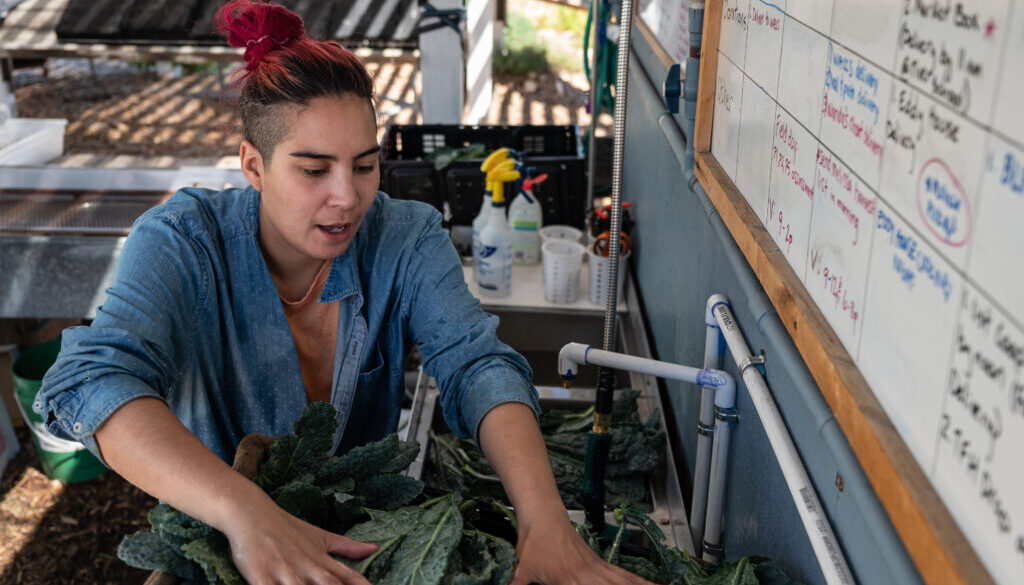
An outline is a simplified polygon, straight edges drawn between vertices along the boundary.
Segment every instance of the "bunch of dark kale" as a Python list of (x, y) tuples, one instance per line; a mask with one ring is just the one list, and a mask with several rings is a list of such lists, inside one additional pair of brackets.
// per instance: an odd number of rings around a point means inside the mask
[[(401, 474), (418, 455), (419, 446), (392, 435), (336, 458), (327, 456), (336, 427), (335, 410), (327, 403), (313, 403), (293, 426), (294, 433), (276, 439), (254, 480), (285, 510), (315, 525), (360, 540), (379, 544), (378, 550), (366, 559), (342, 560), (379, 585), (508, 585), (515, 567), (515, 513), (497, 501), (465, 497), (454, 491), (427, 500), (420, 481)], [(773, 564), (750, 558), (708, 572), (681, 551), (664, 545), (664, 534), (643, 512), (627, 507), (615, 511), (620, 527), (614, 538), (598, 540), (585, 526), (576, 529), (600, 556), (656, 583), (695, 585), (735, 584), (740, 585), (787, 585), (791, 583)], [(123, 538), (117, 554), (126, 563), (145, 570), (159, 570), (179, 577), (185, 584), (238, 585), (244, 582), (232, 561), (226, 536), (209, 526), (161, 503), (148, 513), (152, 531), (141, 531)], [(628, 526), (648, 537), (643, 551), (625, 544)]]
[[(665, 437), (660, 427), (658, 410), (651, 413), (646, 422), (640, 422), (637, 407), (638, 390), (623, 390), (618, 393), (613, 406), (612, 445), (605, 478), (606, 508), (612, 510), (627, 505), (649, 511), (647, 480), (664, 460)], [(465, 496), (472, 495), (508, 501), (499, 480), (473, 441), (460, 439), (450, 432), (434, 433), (429, 434), (432, 442), (427, 458), (424, 477), (428, 491), (434, 493), (457, 491)], [(580, 509), (579, 496), (583, 480), (588, 431), (592, 428), (594, 411), (592, 407), (584, 411), (562, 410), (548, 410), (541, 415), (540, 426), (563, 503), (569, 509)]]

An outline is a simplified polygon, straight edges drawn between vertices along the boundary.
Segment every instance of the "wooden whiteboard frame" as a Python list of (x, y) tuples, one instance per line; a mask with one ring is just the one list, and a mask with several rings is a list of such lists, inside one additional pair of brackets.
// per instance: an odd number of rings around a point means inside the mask
[(760, 220), (711, 152), (712, 127), (717, 75), (719, 34), (722, 14), (722, 0), (708, 0), (705, 7), (700, 75), (694, 142), (694, 172), (764, 289), (837, 420), (916, 567), (927, 585), (995, 585), (993, 580), (891, 422), (859, 370)]

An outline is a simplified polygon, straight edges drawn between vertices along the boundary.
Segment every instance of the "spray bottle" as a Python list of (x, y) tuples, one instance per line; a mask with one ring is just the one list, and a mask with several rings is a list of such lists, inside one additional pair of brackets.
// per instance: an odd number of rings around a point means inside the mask
[(514, 233), (514, 254), (515, 262), (519, 264), (536, 264), (540, 262), (540, 242), (539, 231), (543, 224), (543, 211), (539, 202), (533, 194), (533, 187), (549, 178), (547, 174), (542, 174), (536, 177), (526, 179), (522, 181), (520, 192), (510, 206), (508, 221)]
[(497, 168), (488, 173), (487, 179), (492, 185), (492, 210), (485, 226), (481, 231), (479, 238), (479, 246), (474, 246), (474, 256), (479, 258), (479, 264), (474, 264), (479, 292), (482, 296), (497, 297), (509, 296), (511, 290), (512, 270), (514, 260), (513, 247), (513, 233), (506, 220), (504, 206), (504, 182), (517, 180), (520, 175), (516, 170)]
[[(473, 220), (474, 232), (474, 238), (478, 237), (479, 231), (486, 223), (486, 219), (491, 210), (492, 184), (488, 181), (485, 186), (480, 210)], [(503, 147), (492, 152), (482, 163), (480, 169), (485, 175), (502, 163), (506, 161), (512, 153), (508, 148)]]
[[(476, 276), (476, 267), (479, 261), (477, 254), (480, 233), (487, 223), (488, 218), (492, 210), (492, 200), (493, 184), (488, 178), (482, 199), (482, 203), (480, 211), (472, 222), (472, 241), (474, 276)], [(513, 169), (515, 162), (507, 157), (513, 152), (506, 148), (499, 148), (490, 154), (481, 165), (481, 171), (487, 174), (499, 167), (503, 169)]]

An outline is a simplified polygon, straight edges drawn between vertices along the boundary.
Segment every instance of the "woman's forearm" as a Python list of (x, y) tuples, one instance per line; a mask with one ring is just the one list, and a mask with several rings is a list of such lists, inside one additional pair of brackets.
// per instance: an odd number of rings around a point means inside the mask
[(228, 538), (236, 567), (245, 581), (261, 583), (342, 583), (348, 585), (370, 585), (368, 581), (351, 568), (332, 558), (329, 553), (352, 558), (362, 558), (376, 550), (376, 545), (359, 543), (327, 532), (285, 513), (254, 483), (229, 467), (190, 433), (160, 400), (142, 397), (125, 404), (101, 426), (95, 436), (101, 452), (114, 470), (151, 495), (223, 532)]
[(529, 528), (533, 524), (552, 521), (563, 523), (568, 521), (567, 513), (561, 501), (543, 439), (532, 408), (520, 403), (506, 403), (493, 408), (482, 420), (479, 433), (482, 451), (500, 478), (514, 508), (521, 528)]
[(127, 403), (115, 412), (96, 432), (97, 443), (104, 458), (113, 470), (144, 491), (189, 515), (225, 532), (232, 519), (256, 507), (271, 503), (268, 496), (253, 483), (232, 469), (199, 441), (173, 414), (163, 402), (153, 398), (140, 398)]

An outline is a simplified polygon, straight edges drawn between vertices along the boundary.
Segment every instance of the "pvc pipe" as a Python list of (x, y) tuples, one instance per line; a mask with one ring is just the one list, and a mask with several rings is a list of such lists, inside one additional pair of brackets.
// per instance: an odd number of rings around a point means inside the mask
[[(732, 425), (735, 421), (736, 386), (732, 376), (718, 369), (705, 368), (701, 369), (601, 350), (580, 343), (568, 343), (560, 351), (558, 361), (559, 373), (566, 379), (573, 379), (578, 372), (580, 364), (590, 364), (698, 384), (704, 389), (714, 389), (714, 412), (721, 424), (716, 424), (710, 458), (710, 470), (706, 490), (708, 502), (703, 537), (700, 541), (704, 551), (720, 550), (726, 482), (727, 457)], [(720, 295), (709, 300), (709, 311), (720, 306), (727, 306), (727, 301)], [(721, 554), (705, 552), (704, 557), (706, 561), (717, 562)], [(718, 347), (718, 333), (714, 337)]]
[(732, 426), (737, 422), (734, 396), (730, 400), (718, 393), (715, 398), (715, 411), (716, 421), (711, 459), (711, 472), (704, 532), (704, 536), (701, 542), (702, 559), (707, 562), (718, 564), (724, 556), (724, 549), (721, 544), (724, 521), (724, 508), (728, 451), (730, 443)]
[(757, 368), (751, 367), (752, 354), (727, 304), (720, 303), (714, 306), (715, 317), (748, 390), (777, 459), (802, 522), (826, 581), (829, 585), (854, 585), (854, 580), (819, 500), (765, 381)]
[[(715, 431), (715, 417), (714, 388), (704, 386), (702, 390), (697, 433), (698, 432), (695, 458), (693, 491), (691, 500), (690, 521), (692, 539), (695, 545), (694, 550), (699, 550), (704, 538), (704, 533), (709, 481), (711, 471), (712, 451), (712, 436)], [(714, 295), (708, 299), (705, 315), (706, 335), (703, 368), (708, 369), (721, 369), (722, 346), (724, 342), (713, 313), (714, 304), (718, 302), (728, 302), (723, 295)]]
[[(689, 18), (689, 55), (686, 61), (686, 73), (683, 90), (686, 135), (692, 137), (694, 133), (699, 85), (700, 56), (704, 13), (703, 2), (694, 2), (691, 6)], [(683, 165), (685, 169), (693, 169), (693, 150), (692, 146), (686, 149)]]
[(693, 383), (703, 386), (710, 386), (716, 388), (716, 403), (720, 394), (726, 397), (721, 400), (734, 403), (736, 388), (732, 376), (726, 372), (712, 369), (701, 369), (618, 353), (601, 350), (587, 345), (572, 342), (565, 345), (559, 352), (558, 365), (560, 375), (569, 380), (575, 377), (581, 364), (594, 365), (623, 370), (659, 377)]

